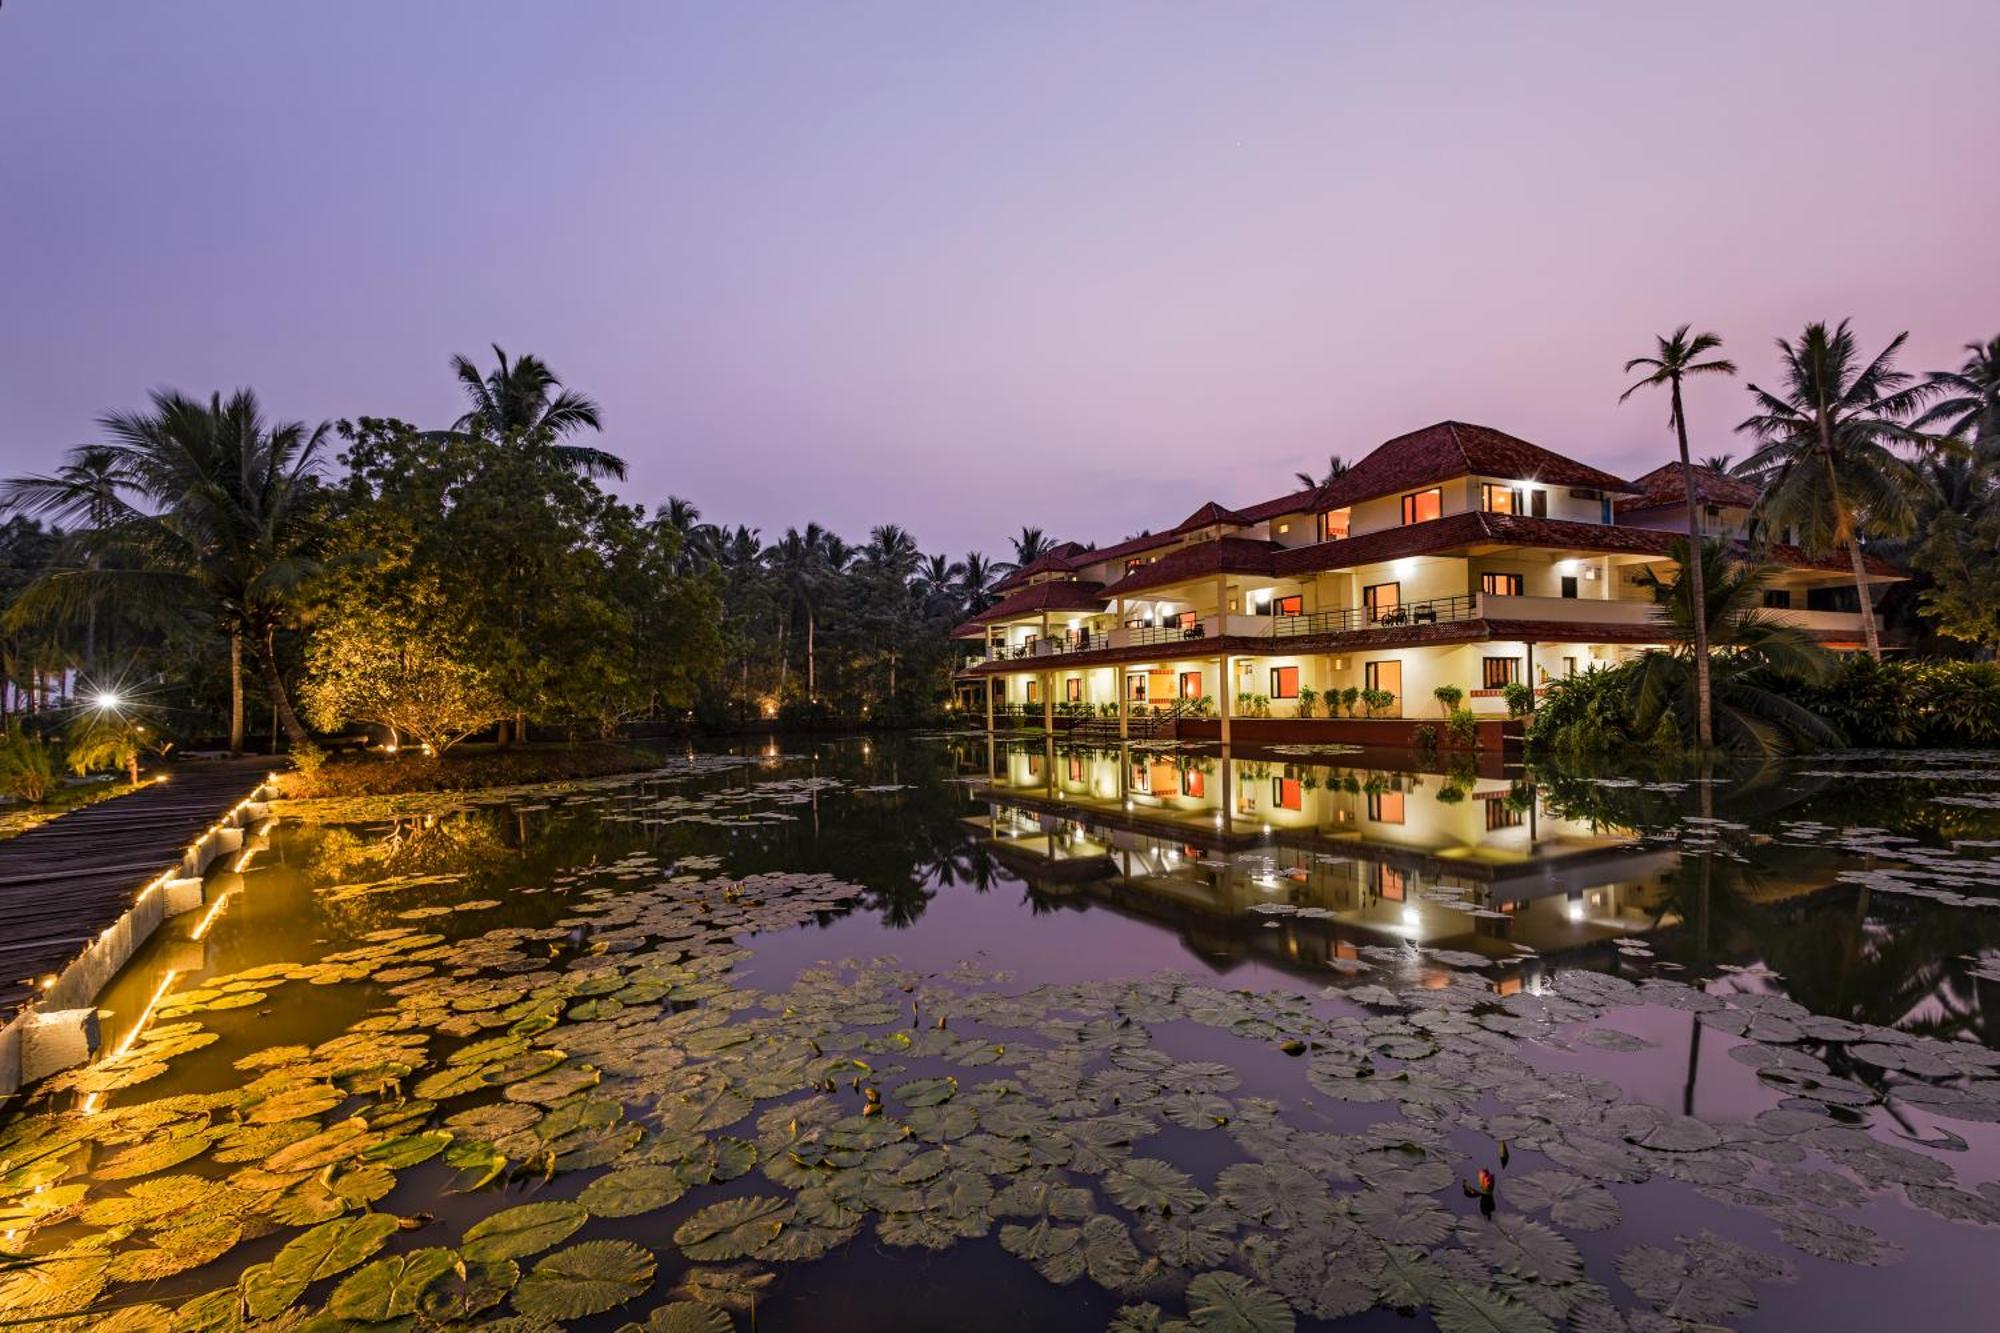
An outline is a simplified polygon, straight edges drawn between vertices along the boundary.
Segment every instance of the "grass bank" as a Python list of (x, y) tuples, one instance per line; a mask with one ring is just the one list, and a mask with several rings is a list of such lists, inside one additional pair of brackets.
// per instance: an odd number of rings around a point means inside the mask
[(154, 779), (148, 774), (137, 787), (118, 779), (110, 782), (60, 785), (52, 789), (44, 802), (38, 805), (12, 803), (0, 806), (0, 842), (47, 823), (68, 812), (136, 791)]
[(347, 798), (518, 786), (600, 777), (655, 768), (661, 763), (664, 751), (628, 743), (580, 742), (505, 747), (466, 744), (456, 747), (440, 758), (408, 752), (391, 757), (373, 753), (337, 756), (311, 773), (288, 771), (278, 778), (283, 797), (298, 800)]

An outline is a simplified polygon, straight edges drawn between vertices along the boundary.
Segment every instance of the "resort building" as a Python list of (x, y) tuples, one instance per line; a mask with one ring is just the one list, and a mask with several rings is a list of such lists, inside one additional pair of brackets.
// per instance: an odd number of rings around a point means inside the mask
[[(1229, 740), (1231, 719), (1327, 716), (1326, 698), (1374, 690), (1376, 718), (1440, 717), (1436, 688), (1456, 686), (1475, 714), (1498, 719), (1509, 684), (1534, 687), (1665, 644), (1659, 611), (1642, 574), (1672, 578), (1671, 544), (1686, 532), (1685, 495), (1678, 463), (1630, 481), (1491, 428), (1446, 421), (1386, 442), (1327, 484), (1236, 508), (1210, 501), (1167, 530), (1099, 548), (1066, 543), (1014, 572), (997, 587), (1001, 600), (954, 631), (974, 649), (958, 675), (962, 704), (992, 719), (1018, 713), (1103, 719), (1214, 718), (1181, 728)], [(1862, 631), (1851, 565), (1780, 543), (1760, 546), (1761, 557), (1785, 568), (1765, 595), (1771, 613), (1801, 625), (1834, 650), (1858, 648)], [(1756, 499), (1755, 487), (1708, 469), (1695, 469), (1704, 532), (1742, 538)], [(1872, 561), (1873, 591), (1896, 578), (1886, 564)]]

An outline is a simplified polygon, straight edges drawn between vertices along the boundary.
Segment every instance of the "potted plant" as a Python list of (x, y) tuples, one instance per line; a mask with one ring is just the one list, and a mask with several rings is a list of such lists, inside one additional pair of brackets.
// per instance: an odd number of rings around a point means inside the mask
[(1458, 745), (1469, 748), (1479, 748), (1479, 739), (1476, 716), (1470, 709), (1458, 708), (1453, 710), (1447, 722), (1447, 730), (1453, 742)]
[(1511, 681), (1504, 686), (1502, 692), (1508, 716), (1514, 718), (1525, 716), (1533, 711), (1534, 698), (1532, 688), (1523, 682)]
[(1455, 684), (1443, 684), (1434, 688), (1433, 693), (1435, 699), (1440, 703), (1443, 716), (1448, 718), (1460, 705), (1464, 696), (1463, 690)]
[(1353, 686), (1347, 686), (1341, 692), (1341, 701), (1349, 718), (1353, 718), (1361, 693), (1360, 688)]
[(1313, 717), (1318, 698), (1318, 692), (1312, 687), (1303, 685), (1299, 688), (1297, 704), (1297, 716), (1301, 718), (1309, 718)]

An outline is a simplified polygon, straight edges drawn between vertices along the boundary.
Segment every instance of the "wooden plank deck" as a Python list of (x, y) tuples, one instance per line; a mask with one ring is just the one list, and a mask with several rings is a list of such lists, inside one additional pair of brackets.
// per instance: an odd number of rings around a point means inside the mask
[(254, 789), (277, 762), (267, 757), (184, 761), (170, 766), (168, 782), (82, 808), (0, 843), (0, 1023), (12, 1017), (34, 995), (36, 978), (63, 970), (87, 944), (120, 918), (146, 884), (176, 865), (194, 840)]

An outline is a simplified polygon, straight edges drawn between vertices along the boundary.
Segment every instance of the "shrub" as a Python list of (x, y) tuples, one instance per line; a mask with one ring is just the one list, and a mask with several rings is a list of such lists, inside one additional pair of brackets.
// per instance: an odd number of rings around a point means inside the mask
[(1392, 692), (1380, 689), (1365, 689), (1360, 692), (1360, 698), (1369, 718), (1394, 705), (1395, 696)]
[(1297, 716), (1301, 718), (1312, 718), (1318, 698), (1318, 692), (1312, 687), (1302, 685), (1299, 690), (1297, 705)]
[(40, 805), (46, 801), (55, 784), (56, 759), (53, 750), (44, 740), (11, 730), (0, 743), (0, 791), (32, 805)]
[(309, 742), (291, 749), (290, 754), (295, 770), (310, 780), (317, 775), (327, 759), (327, 751)]
[(1349, 686), (1340, 691), (1340, 699), (1348, 717), (1353, 718), (1355, 711), (1360, 695), (1359, 687)]
[(1521, 681), (1511, 681), (1504, 685), (1502, 692), (1507, 714), (1511, 718), (1523, 717), (1534, 710), (1534, 693), (1532, 687)]
[(1428, 753), (1436, 750), (1439, 742), (1439, 736), (1437, 728), (1433, 724), (1425, 723), (1415, 728), (1414, 736), (1415, 744), (1419, 750)]
[(1845, 658), (1831, 679), (1821, 685), (1795, 687), (1796, 700), (1835, 727), (1852, 744), (1861, 746), (1988, 745), (2000, 742), (2000, 665), (1988, 662), (1936, 661), (1891, 661), (1878, 663), (1859, 653)]
[(1476, 714), (1468, 708), (1454, 708), (1447, 720), (1447, 731), (1454, 743), (1466, 747), (1477, 748), (1479, 744), (1479, 737)]
[(1452, 684), (1443, 684), (1434, 688), (1433, 693), (1435, 699), (1440, 703), (1443, 713), (1447, 717), (1459, 707), (1464, 697), (1464, 692), (1459, 686)]
[(1463, 802), (1466, 796), (1466, 790), (1458, 785), (1448, 783), (1439, 789), (1436, 799), (1440, 804), (1453, 805)]

